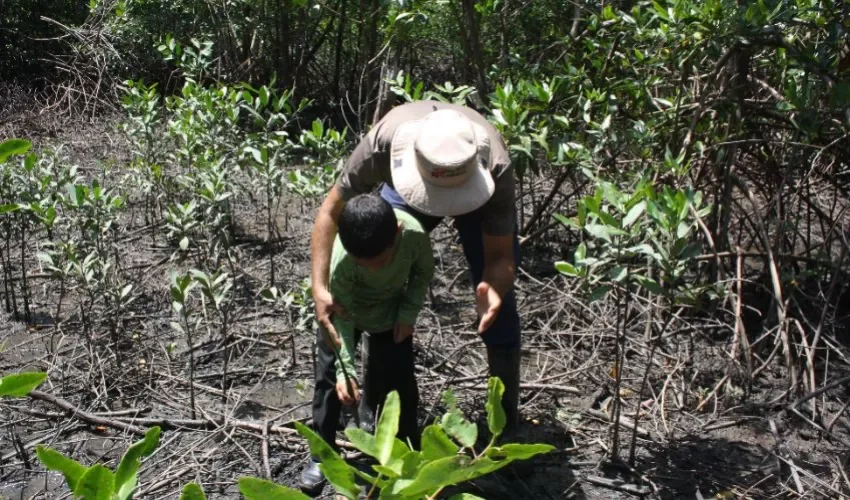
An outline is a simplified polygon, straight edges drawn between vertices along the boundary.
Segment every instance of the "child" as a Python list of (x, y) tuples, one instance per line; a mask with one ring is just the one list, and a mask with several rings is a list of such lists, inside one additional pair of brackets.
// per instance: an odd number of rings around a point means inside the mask
[[(329, 289), (335, 300), (345, 311), (344, 315), (334, 314), (333, 325), (341, 340), (338, 357), (329, 343), (328, 332), (320, 327), (317, 340), (316, 375), (313, 403), (313, 429), (333, 447), (340, 419), (341, 404), (351, 405), (360, 400), (360, 387), (365, 386), (361, 407), (373, 411), (384, 403), (387, 394), (395, 389), (399, 393), (401, 408), (398, 438), (419, 448), (419, 434), (416, 414), (419, 396), (414, 371), (412, 334), (417, 316), (423, 304), (428, 285), (433, 276), (434, 262), (429, 236), (420, 223), (408, 213), (394, 209), (383, 199), (374, 195), (358, 195), (347, 202), (340, 216), (330, 264)], [(305, 491), (318, 493), (325, 482), (314, 456), (301, 475), (301, 486)], [(364, 365), (365, 377), (359, 377), (354, 365), (354, 352), (362, 332), (368, 332)], [(346, 382), (346, 373), (351, 380), (351, 391)]]

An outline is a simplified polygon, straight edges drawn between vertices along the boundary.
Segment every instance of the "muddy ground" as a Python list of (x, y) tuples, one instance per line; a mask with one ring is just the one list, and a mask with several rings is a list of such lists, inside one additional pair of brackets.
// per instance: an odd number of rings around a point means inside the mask
[[(729, 371), (729, 315), (695, 316), (681, 323), (668, 338), (649, 375), (649, 391), (638, 394), (647, 357), (641, 326), (630, 332), (621, 396), (629, 419), (641, 408), (635, 467), (631, 472), (605, 465), (612, 438), (610, 421), (614, 336), (611, 304), (586, 304), (574, 283), (556, 274), (551, 264), (571, 252), (569, 234), (555, 230), (525, 246), (517, 286), (524, 331), (522, 381), (523, 441), (551, 443), (558, 449), (515, 474), (477, 481), (463, 489), (486, 498), (762, 498), (785, 497), (832, 498), (850, 494), (846, 470), (850, 427), (847, 386), (833, 388), (817, 398), (821, 431), (787, 408), (787, 375), (778, 360), (763, 370), (748, 389), (733, 375), (734, 385), (718, 384)], [(178, 421), (190, 419), (188, 399), (187, 343), (168, 326), (174, 320), (167, 287), (170, 270), (183, 265), (169, 260), (175, 249), (165, 241), (160, 227), (145, 225), (139, 206), (133, 206), (122, 220), (121, 250), (127, 275), (138, 298), (123, 319), (124, 334), (117, 349), (102, 326), (94, 331), (94, 347), (88, 349), (77, 316), (68, 312), (58, 328), (51, 318), (58, 294), (33, 257), (28, 260), (34, 315), (29, 324), (0, 314), (0, 374), (29, 369), (50, 371), (42, 391), (109, 420), (143, 426), (157, 418), (177, 422), (177, 428), (164, 431), (159, 449), (143, 462), (137, 498), (177, 498), (184, 483), (197, 480), (211, 498), (238, 498), (235, 480), (244, 475), (265, 476), (264, 440), (272, 479), (294, 487), (308, 456), (307, 444), (289, 429), (264, 435), (260, 430), (265, 423), (291, 429), (293, 421), (309, 421), (313, 366), (311, 329), (298, 329), (299, 312), (266, 303), (259, 296), (270, 280), (265, 230), (255, 208), (243, 196), (237, 203), (236, 307), (232, 325), (229, 399), (221, 399), (222, 352), (214, 320), (199, 333), (195, 343), (198, 420), (255, 423), (255, 430), (232, 425), (180, 426)], [(484, 413), (486, 353), (475, 331), (472, 295), (463, 257), (450, 227), (444, 223), (433, 234), (438, 271), (414, 338), (421, 395), (420, 422), (424, 425), (441, 416), (440, 390), (453, 389), (463, 409), (487, 434)], [(0, 402), (0, 499), (71, 498), (59, 475), (46, 472), (35, 458), (34, 445), (45, 443), (87, 464), (103, 462), (115, 467), (116, 459), (136, 437), (107, 426), (90, 425), (44, 400), (25, 399)], [(79, 164), (87, 176), (119, 180), (128, 150), (112, 119), (76, 123), (7, 107), (0, 128), (0, 137), (25, 136), (39, 148), (62, 143), (69, 161)], [(279, 290), (296, 290), (308, 273), (308, 235), (317, 201), (288, 198), (276, 221), (283, 236), (273, 252)], [(827, 384), (846, 375), (848, 352), (838, 344), (829, 353)], [(621, 456), (627, 459), (630, 429), (623, 427)], [(36, 254), (42, 241), (28, 241), (30, 257)], [(68, 294), (66, 310), (73, 311), (74, 294)], [(52, 355), (45, 348), (51, 340), (58, 346)], [(328, 487), (322, 498), (333, 498)]]

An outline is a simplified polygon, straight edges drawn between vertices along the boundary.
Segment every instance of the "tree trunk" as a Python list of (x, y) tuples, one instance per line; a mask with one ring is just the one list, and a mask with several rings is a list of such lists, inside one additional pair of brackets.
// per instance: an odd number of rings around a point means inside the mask
[(463, 14), (463, 19), (461, 22), (466, 25), (461, 27), (468, 37), (468, 45), (477, 80), (478, 94), (484, 99), (488, 91), (486, 83), (485, 68), (485, 63), (479, 35), (479, 21), (477, 13), (475, 9), (475, 0), (462, 0)]
[(333, 79), (332, 78), (334, 101), (336, 102), (340, 101), (342, 92), (342, 85), (340, 81), (341, 75), (341, 65), (344, 46), (343, 47), (346, 24), (346, 15), (348, 0), (340, 0), (339, 4), (340, 12), (340, 18), (336, 36), (334, 55), (335, 57)]

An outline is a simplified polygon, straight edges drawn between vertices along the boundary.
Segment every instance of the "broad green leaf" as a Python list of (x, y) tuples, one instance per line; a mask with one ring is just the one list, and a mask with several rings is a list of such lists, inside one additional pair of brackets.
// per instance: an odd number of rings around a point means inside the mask
[(586, 258), (587, 252), (587, 247), (585, 242), (581, 242), (577, 247), (574, 253), (574, 258), (577, 263), (582, 260)]
[(571, 276), (578, 276), (579, 273), (575, 266), (567, 262), (563, 261), (559, 261), (555, 263), (555, 267), (560, 273)]
[(88, 469), (80, 478), (74, 492), (75, 497), (81, 498), (85, 500), (112, 500), (114, 488), (114, 475), (109, 469), (102, 465), (96, 464)]
[(477, 434), (478, 430), (476, 425), (465, 418), (458, 408), (454, 408), (444, 414), (441, 423), (442, 429), (450, 436), (463, 446), (469, 448), (473, 447), (477, 439)]
[(662, 257), (651, 245), (644, 243), (625, 249), (630, 252), (635, 252), (643, 254), (651, 257), (657, 261), (661, 261)]
[(623, 227), (628, 228), (641, 216), (644, 211), (646, 207), (646, 204), (643, 200), (632, 207), (627, 214), (623, 220)]
[(625, 235), (625, 232), (615, 227), (598, 224), (587, 224), (585, 229), (588, 233), (597, 238), (602, 239), (610, 243), (612, 242), (611, 236), (618, 236)]
[(423, 495), (431, 494), (441, 487), (452, 485), (488, 474), (507, 465), (511, 460), (494, 461), (487, 457), (480, 457), (473, 461), (468, 456), (458, 455), (454, 457), (448, 457), (431, 462), (422, 467), (413, 481), (409, 482), (398, 481), (394, 493), (407, 497), (419, 498)]
[(580, 228), (579, 222), (573, 218), (568, 218), (560, 214), (553, 214), (553, 218), (565, 226), (570, 227), (576, 228)]
[(184, 486), (181, 493), (180, 500), (206, 500), (206, 496), (203, 490), (198, 484), (194, 482), (190, 482)]
[(484, 498), (468, 493), (459, 493), (461, 494), (456, 494), (449, 498), (449, 500), (485, 500)]
[(653, 294), (662, 295), (664, 294), (664, 289), (654, 280), (650, 278), (643, 276), (636, 276), (635, 278), (638, 284)]
[(19, 206), (16, 204), (0, 204), (0, 214), (9, 213), (15, 211), (19, 209)]
[(503, 458), (511, 460), (525, 460), (540, 454), (548, 453), (554, 450), (554, 446), (547, 444), (507, 444), (502, 446), (492, 448), (487, 451), (487, 456), (493, 458)]
[(620, 227), (620, 221), (618, 220), (609, 213), (603, 210), (601, 210), (598, 215), (601, 220), (605, 225), (611, 227), (609, 228), (615, 229)]
[(441, 427), (435, 424), (431, 424), (423, 430), (421, 439), (422, 454), (426, 461), (431, 461), (446, 457), (454, 456), (458, 453), (459, 449), (446, 434)]
[(87, 469), (86, 467), (56, 450), (40, 445), (36, 449), (37, 456), (40, 462), (48, 469), (62, 473), (70, 490), (75, 491), (78, 482)]
[(626, 278), (628, 270), (625, 266), (617, 266), (612, 268), (610, 272), (610, 278), (615, 282), (621, 282)]
[(593, 290), (588, 299), (590, 303), (600, 299), (606, 295), (613, 287), (609, 285), (603, 285)]
[(117, 492), (118, 500), (124, 500), (130, 497), (137, 484), (137, 474), (140, 464), (140, 458), (151, 454), (158, 446), (161, 429), (155, 426), (149, 429), (142, 440), (138, 441), (128, 448), (117, 468), (115, 474), (115, 485)]
[(502, 397), (505, 389), (502, 381), (497, 377), (490, 377), (488, 383), (488, 398), (486, 404), (488, 426), (491, 433), (494, 437), (500, 435), (506, 423), (506, 417), (504, 409), (502, 405)]
[(248, 500), (308, 500), (311, 498), (300, 491), (277, 484), (273, 482), (254, 477), (243, 477), (238, 480), (238, 486), (241, 494)]
[(378, 455), (375, 436), (359, 428), (354, 427), (345, 429), (345, 434), (353, 445), (362, 452), (374, 458), (378, 458), (377, 455)]
[(360, 488), (354, 481), (354, 468), (350, 466), (319, 436), (309, 428), (300, 422), (296, 422), (295, 427), (299, 434), (307, 440), (312, 454), (319, 458), (321, 463), (319, 467), (328, 481), (339, 493), (351, 498), (356, 498), (360, 492)]
[(8, 375), (0, 378), (0, 397), (25, 397), (33, 390), (39, 386), (47, 377), (47, 373), (43, 372), (27, 372), (18, 374)]
[(398, 432), (398, 425), (400, 414), (400, 399), (397, 391), (392, 391), (387, 397), (381, 412), (375, 436), (375, 445), (377, 454), (377, 458), (380, 464), (386, 466), (392, 455), (394, 445), (394, 441)]
[(24, 154), (31, 148), (32, 144), (30, 141), (21, 139), (10, 139), (0, 143), (0, 164), (4, 163), (10, 156)]
[(677, 228), (677, 237), (680, 238), (684, 238), (689, 235), (689, 234), (691, 230), (691, 225), (685, 222), (680, 222)]

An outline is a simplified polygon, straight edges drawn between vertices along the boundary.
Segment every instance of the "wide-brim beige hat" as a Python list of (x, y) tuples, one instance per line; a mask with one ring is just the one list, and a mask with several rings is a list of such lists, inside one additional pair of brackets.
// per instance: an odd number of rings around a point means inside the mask
[(408, 205), (425, 214), (442, 217), (466, 214), (483, 206), (491, 197), (495, 189), (495, 183), (487, 165), (490, 160), (490, 144), (486, 129), (457, 111), (444, 109), (431, 112), (422, 119), (408, 122), (399, 126), (394, 135), (391, 147), (391, 174), (395, 189)]

